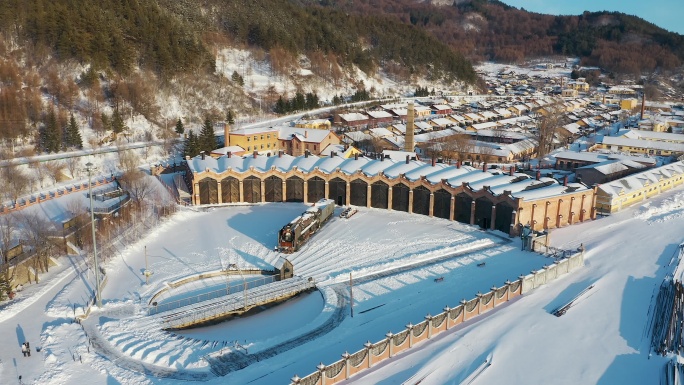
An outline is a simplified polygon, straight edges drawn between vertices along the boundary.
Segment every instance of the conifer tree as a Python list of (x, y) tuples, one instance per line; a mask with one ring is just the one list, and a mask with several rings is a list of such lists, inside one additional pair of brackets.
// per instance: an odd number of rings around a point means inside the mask
[(233, 125), (235, 122), (235, 115), (234, 113), (230, 108), (227, 112), (226, 119), (227, 123), (231, 125)]
[(117, 134), (122, 132), (128, 127), (126, 127), (122, 117), (118, 110), (119, 109), (115, 109), (112, 115), (112, 130)]
[(80, 149), (83, 147), (81, 134), (80, 133), (79, 127), (77, 123), (73, 114), (71, 114), (69, 123), (66, 130), (66, 147), (75, 147)]
[(274, 110), (275, 113), (280, 114), (287, 112), (288, 106), (287, 108), (287, 104), (283, 99), (282, 94), (277, 101)]
[(199, 151), (205, 151), (207, 154), (216, 149), (216, 140), (213, 128), (213, 124), (210, 118), (206, 116), (204, 124), (200, 133), (198, 142), (199, 144)]
[(46, 121), (40, 136), (41, 142), (41, 147), (47, 152), (58, 152), (60, 149), (60, 140), (59, 129), (54, 109), (50, 109), (46, 118)]
[(179, 117), (178, 119), (175, 126), (175, 131), (180, 135), (184, 134), (185, 130), (184, 126), (181, 119)]
[(189, 130), (184, 146), (184, 155), (192, 157), (196, 156), (199, 152), (198, 139), (192, 130)]

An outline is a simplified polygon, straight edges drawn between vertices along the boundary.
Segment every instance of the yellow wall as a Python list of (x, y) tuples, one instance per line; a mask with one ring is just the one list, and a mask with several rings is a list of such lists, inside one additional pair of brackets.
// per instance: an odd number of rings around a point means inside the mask
[(613, 213), (632, 205), (641, 202), (645, 199), (650, 198), (683, 183), (684, 183), (684, 175), (679, 174), (662, 180), (655, 184), (646, 183), (641, 189), (614, 197), (605, 194), (600, 188), (597, 193), (597, 208)]
[(320, 129), (325, 129), (329, 130), (331, 127), (331, 123), (328, 119), (323, 121), (306, 121), (300, 122), (295, 124), (295, 127), (301, 128)]
[(620, 108), (623, 110), (631, 110), (637, 107), (637, 100), (633, 98), (629, 98), (631, 99), (625, 99), (621, 100), (620, 104)]
[(278, 131), (268, 130), (270, 131), (256, 132), (252, 132), (248, 135), (240, 133), (229, 133), (229, 146), (240, 146), (248, 152), (257, 151), (276, 151), (278, 148)]

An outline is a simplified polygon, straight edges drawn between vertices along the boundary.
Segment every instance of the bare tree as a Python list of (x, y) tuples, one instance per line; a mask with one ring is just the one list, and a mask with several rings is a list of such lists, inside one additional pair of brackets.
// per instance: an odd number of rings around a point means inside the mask
[[(23, 212), (17, 216), (22, 228), (22, 238), (26, 241), (26, 245), (30, 248), (32, 255), (29, 262), (32, 266), (36, 274), (35, 279), (38, 282), (37, 272), (47, 272), (49, 268), (49, 257), (57, 251), (57, 245), (51, 236), (50, 225), (47, 220), (34, 213)], [(28, 276), (29, 282), (31, 281), (30, 274)]]
[(145, 200), (154, 190), (154, 186), (150, 178), (147, 174), (139, 170), (133, 170), (125, 173), (118, 179), (124, 189), (130, 194), (132, 200), (133, 200), (139, 208)]
[(136, 170), (140, 160), (134, 150), (123, 150), (118, 152), (119, 157), (119, 161), (121, 169), (126, 173), (131, 172)]
[(42, 164), (41, 165), (40, 161), (34, 160), (36, 161), (31, 161), (29, 164), (29, 168), (31, 168), (34, 172), (35, 177), (38, 181), (41, 188), (45, 187), (44, 186), (44, 179), (46, 175), (46, 171)]
[(71, 178), (72, 178), (73, 180), (75, 171), (80, 167), (81, 163), (78, 157), (68, 157), (65, 163), (67, 170), (68, 170)]
[(445, 138), (442, 144), (442, 156), (447, 159), (451, 159), (455, 158), (462, 162), (466, 160), (473, 151), (474, 145), (470, 135), (463, 133), (459, 133)]
[(538, 143), (538, 147), (537, 154), (540, 159), (553, 150), (553, 140), (558, 130), (562, 125), (564, 115), (562, 109), (557, 106), (553, 106), (547, 109), (548, 114), (539, 116), (536, 122), (536, 139)]
[(4, 181), (0, 185), (0, 195), (16, 203), (19, 197), (26, 193), (28, 190), (30, 182), (28, 177), (24, 173), (17, 165), (9, 165), (4, 167), (0, 167), (0, 181)]
[(46, 174), (53, 182), (55, 185), (61, 178), (62, 173), (65, 167), (64, 163), (60, 161), (50, 161), (43, 164), (46, 170)]
[(487, 145), (481, 145), (479, 146), (478, 147), (479, 153), (481, 157), (481, 160), (486, 163), (490, 163), (494, 162), (497, 158), (495, 154), (495, 148), (491, 146)]

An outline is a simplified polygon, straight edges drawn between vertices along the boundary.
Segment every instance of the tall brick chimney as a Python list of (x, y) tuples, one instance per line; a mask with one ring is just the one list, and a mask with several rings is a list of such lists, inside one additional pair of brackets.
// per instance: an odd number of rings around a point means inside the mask
[(226, 122), (224, 125), (224, 147), (229, 147), (229, 139), (230, 125)]
[(413, 152), (415, 147), (414, 134), (414, 105), (413, 101), (408, 103), (407, 119), (405, 141), (405, 145), (404, 150), (407, 152)]
[(536, 180), (538, 180), (539, 181), (541, 177), (541, 172), (538, 170), (536, 173)]
[(641, 107), (640, 120), (642, 120), (644, 119), (645, 107), (645, 93), (642, 93), (642, 103)]
[(202, 161), (203, 160), (205, 160), (205, 151), (201, 151), (200, 153)]

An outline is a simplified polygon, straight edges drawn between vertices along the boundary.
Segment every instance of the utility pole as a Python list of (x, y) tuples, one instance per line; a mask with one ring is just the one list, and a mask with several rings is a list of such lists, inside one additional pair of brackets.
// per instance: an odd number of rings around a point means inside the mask
[(352, 273), (350, 272), (349, 282), (350, 290), (350, 311), (352, 319), (354, 317), (353, 304), (353, 284)]
[(91, 224), (93, 247), (94, 266), (96, 282), (96, 289), (95, 293), (96, 297), (96, 303), (98, 307), (102, 307), (100, 287), (100, 278), (99, 273), (96, 240), (95, 226), (94, 217), (93, 202), (92, 183), (91, 176), (93, 165), (90, 161), (85, 165), (88, 173), (89, 187), (90, 213), (91, 215)]

